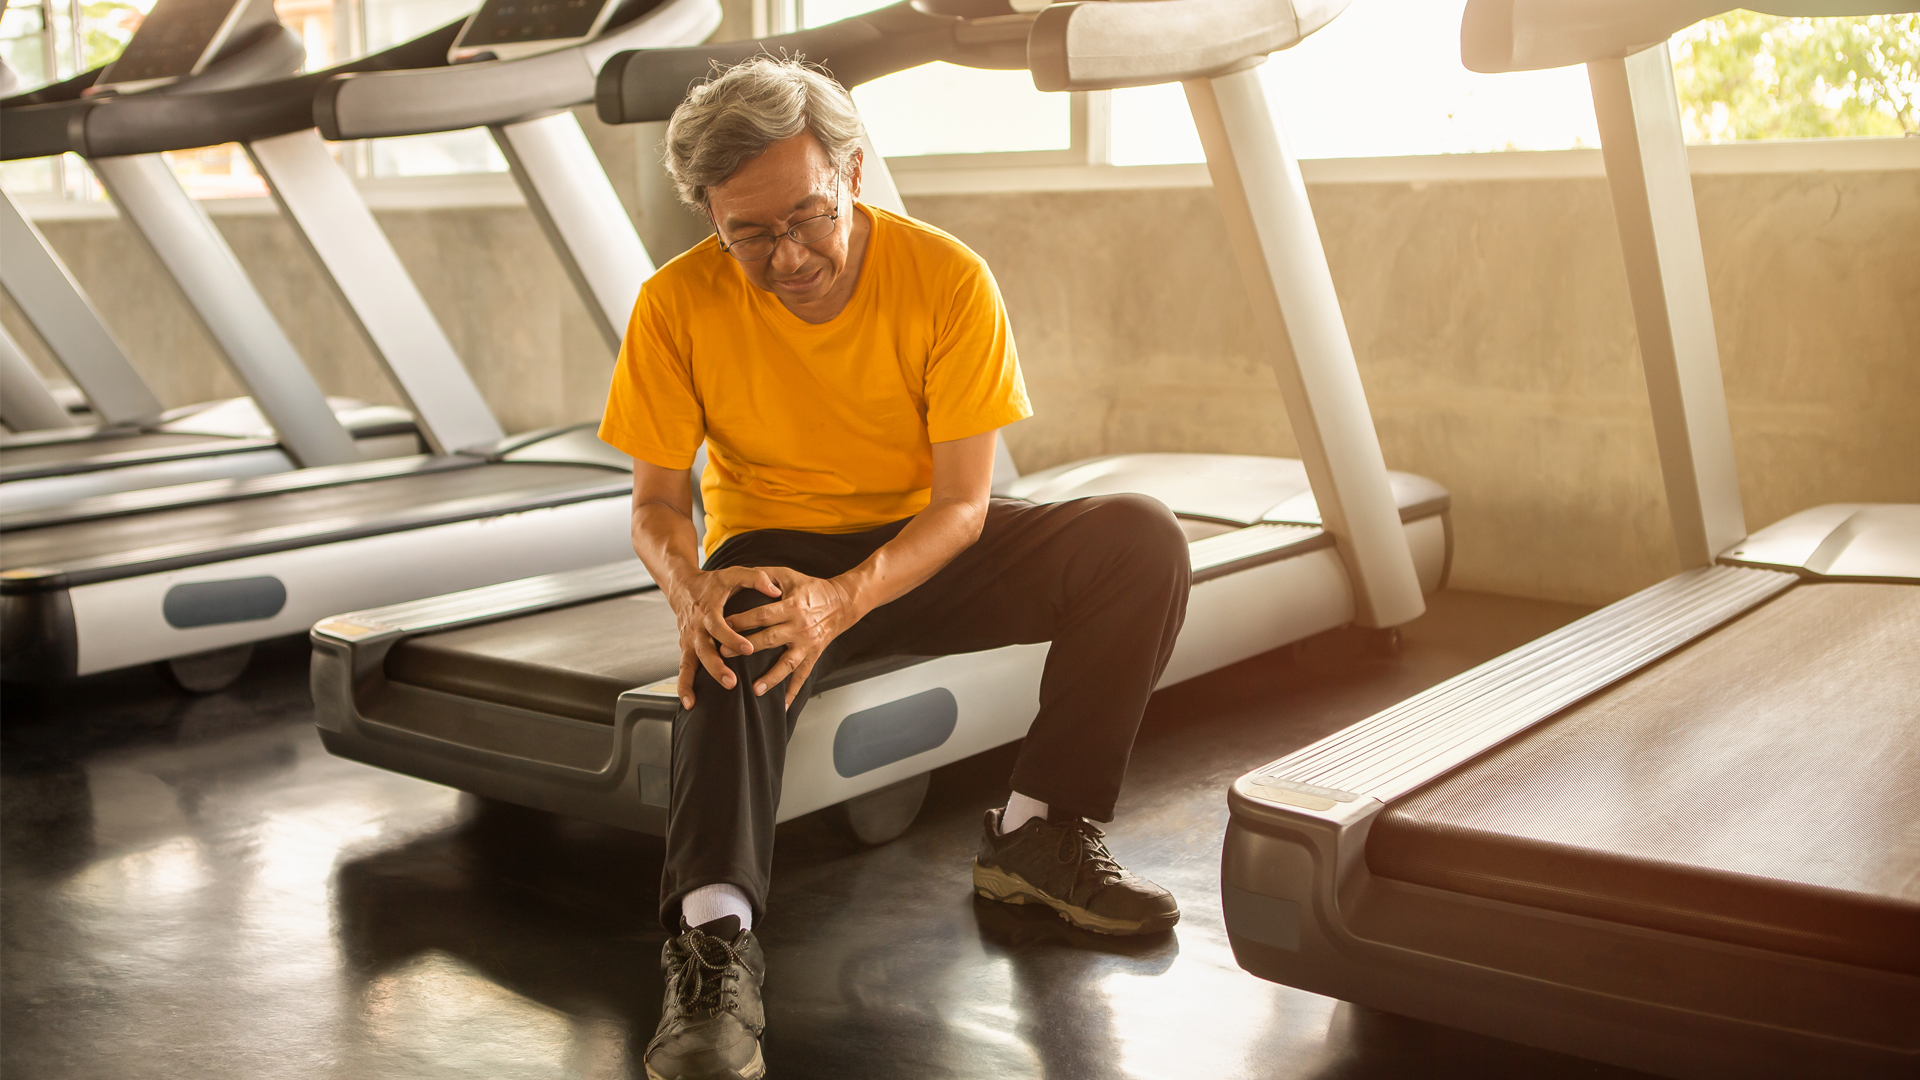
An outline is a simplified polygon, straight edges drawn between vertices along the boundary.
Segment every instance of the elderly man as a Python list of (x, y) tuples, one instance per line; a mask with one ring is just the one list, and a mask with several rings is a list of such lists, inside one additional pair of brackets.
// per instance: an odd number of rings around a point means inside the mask
[[(630, 322), (600, 436), (634, 458), (633, 544), (679, 618), (681, 655), (661, 917), (677, 934), (663, 949), (667, 1002), (645, 1064), (652, 1079), (761, 1076), (763, 955), (750, 930), (765, 911), (787, 739), (818, 678), (848, 661), (889, 653), (940, 655), (1050, 640), (1038, 712), (1020, 752), (1007, 805), (987, 812), (973, 870), (976, 892), (996, 902), (1046, 904), (1075, 926), (1112, 935), (1163, 932), (1179, 918), (1172, 896), (1116, 863), (1093, 822), (1110, 820), (1137, 726), (1183, 620), (1190, 576), (1184, 534), (1165, 506), (1130, 494), (1043, 506), (989, 495), (997, 429), (1031, 414), (1002, 300), (987, 266), (961, 243), (929, 225), (861, 204), (860, 122), (845, 91), (814, 67), (763, 56), (735, 66), (693, 90), (669, 123), (667, 165), (684, 201), (710, 218), (715, 235), (664, 266), (645, 284)], [(704, 440), (710, 456), (701, 482), (707, 525), (704, 562), (696, 541), (688, 470)]]

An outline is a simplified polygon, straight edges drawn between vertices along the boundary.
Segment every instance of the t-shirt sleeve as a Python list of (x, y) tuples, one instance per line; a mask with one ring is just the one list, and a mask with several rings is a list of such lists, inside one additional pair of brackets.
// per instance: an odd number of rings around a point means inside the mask
[(926, 381), (928, 439), (932, 442), (954, 441), (994, 430), (1032, 415), (1002, 297), (988, 267), (976, 259), (965, 260), (928, 363)]
[(601, 440), (634, 458), (667, 469), (689, 469), (706, 434), (704, 413), (692, 381), (689, 343), (683, 327), (676, 327), (651, 290), (643, 288), (629, 323), (619, 355), (599, 433)]

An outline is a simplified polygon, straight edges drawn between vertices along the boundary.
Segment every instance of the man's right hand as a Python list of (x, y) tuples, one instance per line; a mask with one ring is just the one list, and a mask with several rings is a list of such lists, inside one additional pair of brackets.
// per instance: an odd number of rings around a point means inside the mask
[(749, 588), (776, 599), (783, 594), (774, 579), (762, 568), (727, 567), (717, 571), (697, 571), (685, 585), (671, 591), (667, 597), (676, 615), (681, 655), (677, 691), (683, 707), (691, 709), (695, 700), (693, 689), (696, 665), (704, 667), (724, 688), (733, 689), (737, 679), (723, 658), (751, 654), (755, 649), (752, 641), (726, 624), (725, 604), (735, 592)]

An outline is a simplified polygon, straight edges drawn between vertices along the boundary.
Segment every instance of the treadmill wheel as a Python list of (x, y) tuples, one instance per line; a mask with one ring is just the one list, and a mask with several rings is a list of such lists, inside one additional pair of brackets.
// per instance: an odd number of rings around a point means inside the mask
[(248, 666), (254, 651), (252, 642), (161, 661), (156, 666), (164, 677), (181, 689), (190, 693), (207, 694), (223, 690), (235, 682)]
[(875, 846), (894, 840), (908, 829), (920, 810), (930, 784), (930, 773), (923, 773), (856, 797), (832, 808), (833, 814), (855, 839), (864, 844)]

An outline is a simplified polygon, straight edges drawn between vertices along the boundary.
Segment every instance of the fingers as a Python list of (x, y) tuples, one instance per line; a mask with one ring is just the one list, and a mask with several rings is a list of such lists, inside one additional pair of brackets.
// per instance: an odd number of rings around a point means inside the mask
[[(700, 663), (715, 680), (724, 688), (731, 689), (736, 685), (736, 677), (720, 656), (711, 640), (704, 634), (697, 632), (692, 635), (692, 645), (694, 653)], [(687, 675), (690, 698), (691, 673)]]
[(730, 655), (750, 655), (755, 649), (754, 643), (733, 629), (722, 608), (717, 607), (701, 612), (701, 625), (712, 638), (716, 639), (721, 647), (729, 650)]
[[(809, 656), (801, 664), (796, 665), (789, 678), (787, 691), (785, 697), (785, 706), (791, 708), (800, 690), (810, 676), (818, 656)], [(793, 650), (789, 650), (790, 656)]]
[(729, 627), (744, 632), (780, 623), (790, 618), (794, 610), (793, 602), (784, 600), (760, 606), (727, 617), (725, 621)]
[(795, 676), (795, 671), (811, 671), (817, 658), (818, 653), (803, 651), (799, 646), (789, 646), (783, 656), (754, 683), (755, 696), (764, 695), (769, 689), (792, 677), (786, 702), (790, 705), (796, 692), (805, 675)]
[(698, 662), (694, 655), (683, 650), (679, 666), (677, 680), (677, 693), (683, 708), (691, 710), (695, 703), (693, 689), (694, 675)]

